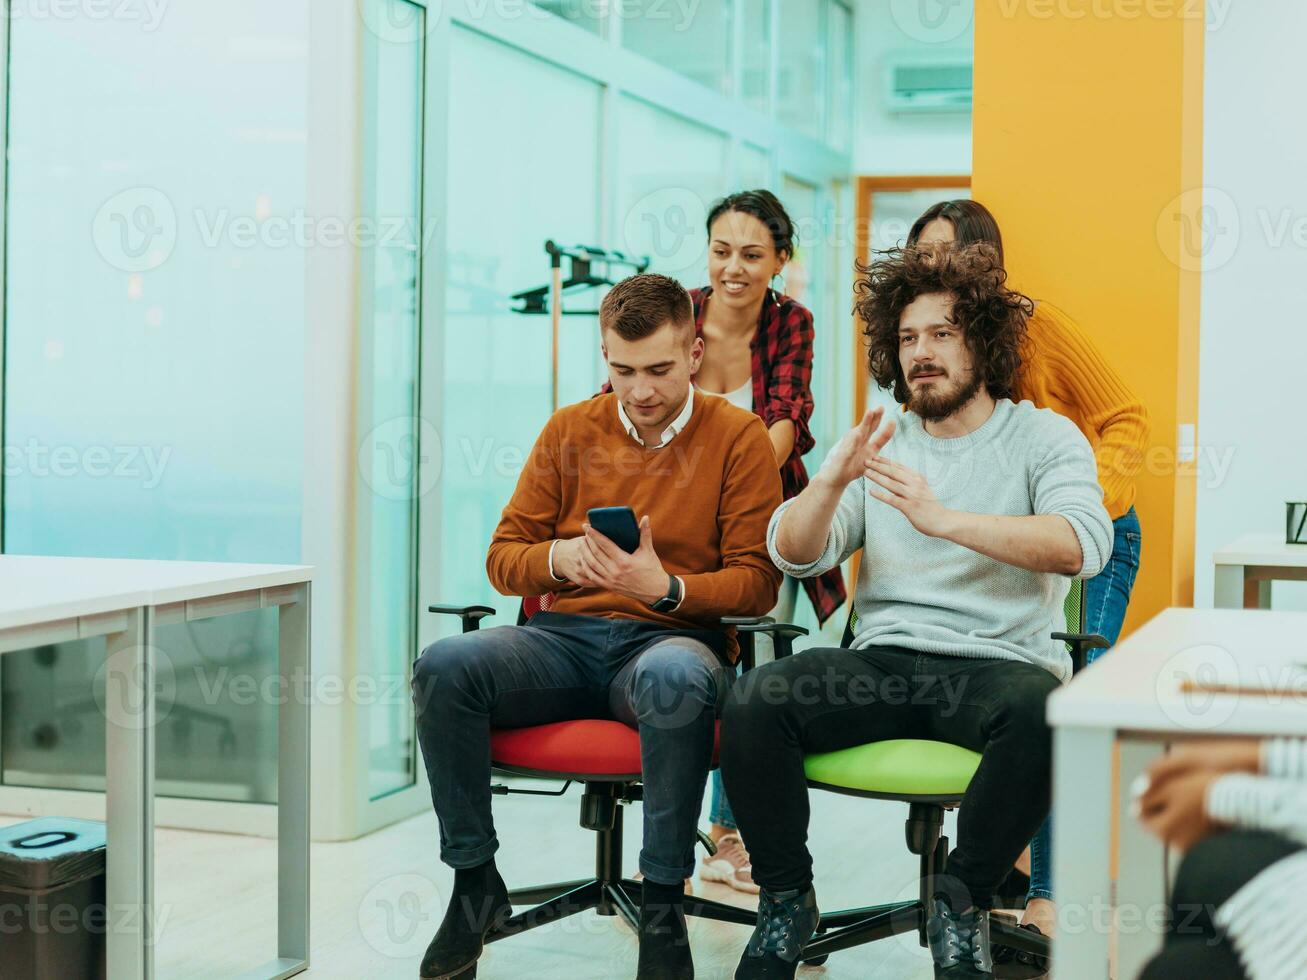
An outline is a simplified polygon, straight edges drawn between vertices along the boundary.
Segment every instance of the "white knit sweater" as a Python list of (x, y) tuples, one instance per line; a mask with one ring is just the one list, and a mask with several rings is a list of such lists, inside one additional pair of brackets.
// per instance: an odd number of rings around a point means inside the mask
[[(861, 548), (862, 559), (854, 600), (858, 620), (851, 647), (896, 646), (931, 655), (1028, 661), (1065, 681), (1071, 677), (1071, 661), (1064, 644), (1050, 635), (1065, 628), (1064, 602), (1072, 579), (1058, 574), (1028, 571), (916, 530), (902, 513), (870, 496), (867, 478), (859, 476), (843, 491), (820, 557), (803, 566), (789, 562), (775, 547), (780, 519), (794, 501), (787, 501), (773, 514), (768, 531), (768, 551), (778, 568), (796, 578), (814, 577), (840, 565)], [(990, 418), (969, 434), (952, 438), (931, 437), (917, 414), (902, 412), (884, 455), (923, 475), (941, 504), (955, 511), (1009, 516), (1060, 514), (1072, 526), (1081, 547), (1082, 565), (1075, 578), (1090, 579), (1099, 573), (1112, 553), (1113, 527), (1103, 503), (1092, 448), (1072, 422), (1052, 411), (999, 399)]]
[[(1307, 976), (1307, 931), (1301, 928), (1301, 897), (1307, 893), (1307, 849), (1280, 860), (1258, 874), (1216, 911), (1215, 922), (1231, 940), (1250, 980), (1271, 980)], [(1307, 739), (1272, 739), (1261, 743), (1261, 775), (1233, 774), (1220, 777), (1209, 786), (1205, 803), (1208, 815), (1221, 822), (1245, 828), (1272, 831), (1307, 846)]]

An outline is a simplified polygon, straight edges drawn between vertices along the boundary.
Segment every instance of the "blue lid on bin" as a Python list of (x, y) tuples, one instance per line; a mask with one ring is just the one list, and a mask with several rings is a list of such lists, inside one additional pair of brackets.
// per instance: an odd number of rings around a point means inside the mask
[(42, 817), (36, 819), (0, 828), (0, 890), (44, 890), (78, 882), (105, 872), (106, 830), (102, 822), (59, 817)]

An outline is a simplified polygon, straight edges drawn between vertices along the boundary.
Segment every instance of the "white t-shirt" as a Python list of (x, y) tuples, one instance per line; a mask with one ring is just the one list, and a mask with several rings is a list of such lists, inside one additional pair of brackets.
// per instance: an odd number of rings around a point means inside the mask
[(714, 392), (699, 388), (704, 393), (724, 398), (735, 406), (751, 412), (754, 410), (753, 387), (753, 380), (751, 376), (745, 384), (731, 392), (724, 393)]

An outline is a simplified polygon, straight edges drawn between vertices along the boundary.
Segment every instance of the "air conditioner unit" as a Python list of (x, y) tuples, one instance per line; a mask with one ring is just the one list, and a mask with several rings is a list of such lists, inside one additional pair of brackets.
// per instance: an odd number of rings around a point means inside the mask
[(972, 62), (963, 56), (952, 60), (925, 60), (917, 58), (901, 58), (890, 61), (888, 70), (887, 110), (893, 113), (940, 112), (969, 112), (972, 104)]

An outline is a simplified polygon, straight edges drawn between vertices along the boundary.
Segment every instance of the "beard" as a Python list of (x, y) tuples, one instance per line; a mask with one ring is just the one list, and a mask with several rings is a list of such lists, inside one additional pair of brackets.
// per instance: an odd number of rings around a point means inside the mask
[(973, 399), (981, 387), (981, 380), (978, 372), (972, 370), (961, 381), (953, 381), (945, 387), (943, 382), (948, 382), (947, 378), (932, 383), (928, 386), (912, 389), (907, 405), (908, 409), (927, 422), (942, 421), (961, 409)]

